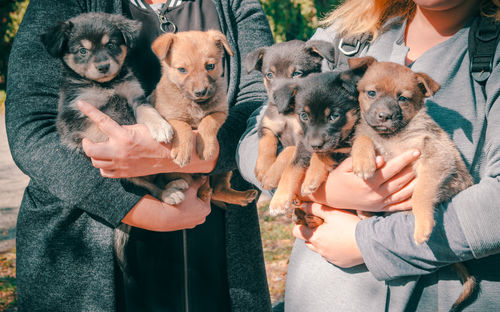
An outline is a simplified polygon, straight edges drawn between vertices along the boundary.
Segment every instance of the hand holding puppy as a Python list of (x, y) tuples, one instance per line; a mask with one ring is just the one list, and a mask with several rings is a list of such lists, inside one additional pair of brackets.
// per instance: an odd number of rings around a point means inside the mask
[(198, 173), (208, 173), (214, 168), (217, 158), (206, 160), (200, 160), (194, 150), (193, 152), (190, 164), (182, 168), (175, 164), (170, 157), (170, 145), (158, 142), (154, 139), (146, 126), (141, 124), (126, 126), (120, 126), (108, 116), (89, 104), (84, 102), (79, 102), (78, 106), (81, 111), (95, 123), (109, 138), (106, 142), (95, 143), (85, 139), (82, 141), (83, 149), (87, 156), (91, 158), (94, 167), (99, 168), (103, 177), (113, 178), (134, 177), (160, 173), (173, 172)]
[(352, 173), (352, 158), (348, 158), (329, 174), (328, 178), (313, 195), (306, 199), (333, 207), (373, 212), (391, 212), (411, 209), (411, 197), (415, 184), (415, 175), (410, 165), (421, 154), (416, 150), (409, 150), (385, 163), (382, 157), (377, 157), (377, 169), (373, 177), (367, 180), (363, 180)]

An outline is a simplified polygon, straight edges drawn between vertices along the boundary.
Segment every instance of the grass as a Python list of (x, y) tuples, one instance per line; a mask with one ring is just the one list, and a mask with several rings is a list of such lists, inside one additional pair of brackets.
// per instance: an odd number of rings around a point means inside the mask
[(258, 205), (259, 217), (266, 269), (267, 276), (271, 299), (273, 304), (283, 301), (288, 263), (289, 256), (291, 252), (294, 240), (292, 233), (293, 224), (290, 218), (285, 216), (270, 217), (268, 207), (268, 202), (260, 202)]
[(16, 257), (15, 250), (13, 250), (8, 252), (0, 254), (0, 311), (10, 312), (13, 311), (17, 311), (16, 273)]
[(6, 98), (6, 94), (4, 90), (0, 90), (0, 113), (3, 113), (4, 111), (5, 105), (4, 103)]
[[(285, 285), (288, 260), (294, 240), (291, 233), (293, 225), (289, 218), (285, 216), (271, 217), (268, 211), (268, 203), (262, 203), (258, 205), (259, 216), (268, 283), (273, 304), (284, 300)], [(8, 252), (0, 254), (0, 311), (10, 312), (17, 311), (16, 272), (16, 258), (15, 249)]]

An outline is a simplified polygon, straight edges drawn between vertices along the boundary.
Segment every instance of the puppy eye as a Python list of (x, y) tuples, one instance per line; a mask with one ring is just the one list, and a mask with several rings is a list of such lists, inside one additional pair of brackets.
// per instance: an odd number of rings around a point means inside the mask
[(398, 101), (402, 102), (406, 102), (410, 100), (408, 98), (403, 96), (399, 96), (398, 99)]
[(106, 45), (109, 50), (112, 50), (116, 48), (116, 44), (115, 44), (111, 42)]
[(215, 64), (206, 64), (205, 69), (206, 67), (207, 72), (208, 71), (214, 70), (215, 66)]
[(333, 122), (340, 118), (340, 114), (337, 112), (333, 112), (335, 113), (330, 114), (329, 119), (330, 122)]
[(269, 81), (270, 80), (273, 78), (273, 73), (272, 72), (268, 72), (266, 75), (266, 77)]
[(298, 78), (303, 76), (303, 72), (301, 71), (294, 71), (292, 74), (292, 78)]
[(87, 49), (82, 47), (83, 48), (81, 48), (78, 50), (79, 54), (84, 55), (85, 55), (89, 52), (88, 51)]
[(367, 93), (368, 97), (373, 98), (375, 98), (377, 94), (377, 92), (372, 90), (371, 90), (367, 91)]
[(308, 113), (304, 112), (303, 112), (299, 114), (299, 118), (303, 121), (305, 122), (309, 120), (309, 116)]
[(181, 67), (180, 67), (176, 69), (179, 70), (177, 71), (183, 74), (187, 73), (187, 70), (185, 68)]

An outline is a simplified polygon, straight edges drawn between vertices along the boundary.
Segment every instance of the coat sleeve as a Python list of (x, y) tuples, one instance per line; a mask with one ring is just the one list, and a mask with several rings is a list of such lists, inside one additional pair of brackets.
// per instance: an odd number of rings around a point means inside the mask
[(102, 178), (99, 172), (84, 155), (67, 150), (61, 143), (55, 126), (61, 78), (61, 66), (60, 61), (51, 57), (45, 50), (40, 40), (40, 35), (50, 26), (84, 12), (79, 1), (31, 0), (14, 42), (9, 61), (6, 108), (6, 122), (8, 138), (13, 158), (20, 169), (31, 178), (31, 185), (47, 194), (54, 200), (59, 200), (72, 209), (81, 209), (103, 220), (112, 226), (117, 226), (125, 215), (139, 200), (140, 196), (125, 191), (119, 179)]
[(459, 193), (448, 202), (441, 204), (436, 214), (437, 222), (430, 239), (427, 243), (417, 246), (413, 241), (414, 218), (412, 214), (398, 213), (386, 217), (370, 218), (359, 223), (356, 232), (357, 242), (369, 269), (378, 280), (389, 280), (402, 276), (427, 274), (452, 263), (481, 258), (500, 253), (500, 229), (498, 222), (500, 215), (498, 204), (500, 200), (500, 128), (500, 65), (499, 60), (500, 52), (497, 47), (496, 65), (484, 89), (486, 96), (486, 104), (487, 110), (481, 140), (478, 144), (482, 156), (477, 160), (479, 171), (479, 182), (471, 187)]
[(273, 42), (272, 34), (266, 17), (258, 0), (246, 0), (244, 1), (233, 1), (231, 11), (233, 13), (225, 18), (229, 20), (229, 25), (234, 26), (231, 30), (233, 31), (232, 36), (236, 47), (239, 52), (235, 54), (239, 59), (231, 64), (238, 67), (230, 70), (237, 70), (239, 74), (231, 84), (235, 84), (236, 93), (232, 97), (233, 99), (227, 120), (219, 132), (218, 136), (220, 147), (219, 158), (214, 172), (223, 172), (232, 170), (236, 168), (236, 163), (235, 156), (238, 143), (246, 128), (247, 121), (253, 111), (257, 108), (263, 105), (266, 99), (266, 93), (260, 73), (253, 72), (249, 74), (242, 66), (242, 62), (246, 55), (258, 47), (271, 45)]

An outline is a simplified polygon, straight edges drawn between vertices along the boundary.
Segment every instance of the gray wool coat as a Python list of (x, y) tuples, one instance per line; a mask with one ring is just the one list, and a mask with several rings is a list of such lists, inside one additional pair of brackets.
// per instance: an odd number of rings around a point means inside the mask
[[(17, 278), (19, 311), (116, 311), (115, 275), (117, 271), (113, 258), (112, 237), (113, 230), (141, 197), (126, 191), (118, 179), (104, 179), (86, 157), (66, 150), (60, 143), (55, 125), (60, 81), (60, 62), (46, 53), (39, 39), (40, 34), (53, 24), (85, 12), (122, 13), (122, 0), (101, 1), (93, 0), (31, 0), (18, 33), (10, 56), (7, 86), (6, 121), (9, 143), (16, 165), (32, 179), (25, 192), (18, 219), (17, 230)], [(257, 0), (215, 1), (222, 28), (235, 54), (231, 59), (228, 92), (228, 99), (231, 106), (228, 120), (219, 134), (221, 149), (216, 171), (236, 169), (235, 154), (239, 138), (245, 129), (248, 116), (265, 101), (266, 96), (261, 77), (257, 74), (248, 75), (240, 66), (241, 59), (252, 50), (260, 46), (270, 45), (273, 41), (267, 20)], [(267, 311), (271, 309), (265, 273), (257, 215), (255, 205), (243, 208), (228, 210), (226, 214), (226, 251), (228, 280), (233, 311)]]

